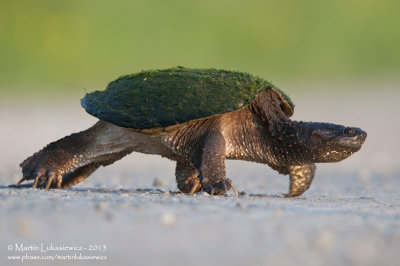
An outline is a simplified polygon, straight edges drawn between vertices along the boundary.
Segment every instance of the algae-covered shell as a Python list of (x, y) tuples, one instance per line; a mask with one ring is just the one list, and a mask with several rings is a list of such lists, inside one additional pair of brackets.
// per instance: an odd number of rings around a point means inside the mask
[(218, 114), (234, 111), (244, 107), (250, 103), (261, 90), (272, 89), (279, 93), (283, 103), (292, 115), (294, 106), (288, 96), (265, 80), (247, 73), (213, 69), (191, 69), (179, 67), (162, 70), (146, 71), (135, 74), (123, 76), (110, 83), (105, 91), (96, 91), (85, 95), (81, 102), (86, 111), (102, 120), (124, 127), (139, 129), (149, 129), (177, 125), (191, 120), (203, 118)]

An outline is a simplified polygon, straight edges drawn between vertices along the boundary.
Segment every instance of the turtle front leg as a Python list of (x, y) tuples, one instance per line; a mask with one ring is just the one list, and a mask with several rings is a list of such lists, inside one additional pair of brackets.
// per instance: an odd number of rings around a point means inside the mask
[(315, 172), (316, 168), (315, 164), (306, 164), (308, 165), (291, 166), (289, 167), (290, 183), (289, 193), (284, 195), (287, 197), (292, 197), (299, 196), (305, 192), (310, 186), (312, 182)]
[(132, 141), (130, 137), (130, 132), (124, 129), (102, 121), (100, 121), (92, 127), (84, 131), (70, 135), (55, 142), (51, 143), (41, 150), (23, 161), (20, 165), (22, 169), (23, 176), (16, 186), (27, 180), (34, 180), (32, 188), (64, 188), (75, 185), (85, 179), (99, 167), (108, 165), (130, 153), (133, 150), (129, 142)]
[(203, 189), (205, 191), (211, 195), (222, 195), (226, 193), (226, 191), (232, 188), (234, 191), (237, 197), (238, 193), (231, 180), (226, 178), (226, 174), (225, 161), (226, 157), (225, 152), (226, 151), (225, 144), (225, 140), (220, 132), (210, 132), (204, 136), (203, 141), (203, 145), (200, 146), (195, 155), (194, 160), (195, 165), (199, 171), (200, 182)]
[(185, 193), (194, 193), (202, 190), (212, 195), (223, 195), (228, 190), (232, 188), (237, 196), (238, 192), (230, 180), (226, 178), (225, 162), (226, 156), (225, 152), (226, 148), (225, 138), (218, 129), (218, 120), (212, 119), (207, 119), (188, 126), (176, 132), (162, 136), (161, 141), (169, 150), (179, 157), (173, 160), (177, 160), (176, 173), (176, 177), (178, 188)]
[(177, 186), (180, 191), (184, 193), (191, 193), (189, 194), (200, 192), (202, 188), (201, 184), (200, 183), (200, 178), (199, 176), (200, 174), (198, 170), (193, 164), (186, 160), (178, 160), (177, 163), (175, 171)]

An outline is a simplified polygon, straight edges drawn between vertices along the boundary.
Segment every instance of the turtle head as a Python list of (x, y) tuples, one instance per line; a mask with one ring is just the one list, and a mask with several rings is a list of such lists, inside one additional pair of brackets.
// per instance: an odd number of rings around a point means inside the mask
[(304, 141), (309, 144), (310, 149), (312, 156), (314, 162), (337, 162), (347, 158), (348, 157), (359, 150), (366, 139), (367, 133), (359, 128), (351, 127), (345, 127), (345, 126), (327, 123), (316, 123), (310, 122), (308, 123), (304, 123), (306, 126), (303, 132)]

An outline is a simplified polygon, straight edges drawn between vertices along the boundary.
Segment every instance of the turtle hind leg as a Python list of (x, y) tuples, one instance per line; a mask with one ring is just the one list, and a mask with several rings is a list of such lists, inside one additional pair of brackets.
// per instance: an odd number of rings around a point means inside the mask
[(64, 188), (72, 186), (84, 180), (99, 167), (108, 165), (120, 159), (134, 150), (137, 141), (131, 131), (116, 126), (99, 120), (95, 125), (88, 129), (77, 133), (72, 134), (57, 141), (51, 143), (41, 150), (23, 161), (20, 165), (22, 169), (23, 176), (16, 186), (19, 186), (24, 180), (34, 180), (32, 188)]
[(315, 164), (309, 164), (305, 165), (289, 166), (290, 184), (289, 193), (284, 195), (287, 197), (294, 197), (299, 196), (305, 192), (310, 186), (312, 182), (315, 172), (316, 168)]
[(183, 161), (178, 160), (177, 163), (175, 171), (177, 186), (180, 191), (184, 193), (194, 193), (199, 192), (203, 189), (200, 183), (199, 172), (196, 167), (186, 160), (181, 160)]

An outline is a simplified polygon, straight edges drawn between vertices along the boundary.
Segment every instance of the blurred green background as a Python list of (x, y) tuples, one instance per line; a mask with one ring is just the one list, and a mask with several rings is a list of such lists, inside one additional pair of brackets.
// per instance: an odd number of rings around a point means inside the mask
[(140, 1), (88, 1), (0, 0), (0, 91), (3, 98), (9, 95), (72, 94), (83, 95), (85, 87), (89, 91), (104, 88), (108, 82), (123, 74), (137, 72), (143, 69), (166, 68), (179, 65), (190, 67), (211, 67), (245, 71), (261, 76), (279, 85), (286, 82), (305, 82), (319, 80), (361, 80), (367, 78), (397, 78), (400, 68), (400, 0), (346, 0), (324, 1), (311, 0), (295, 1), (278, 0), (268, 1), (255, 0), (237, 1), (233, 0), (171, 1), (144, 0)]

